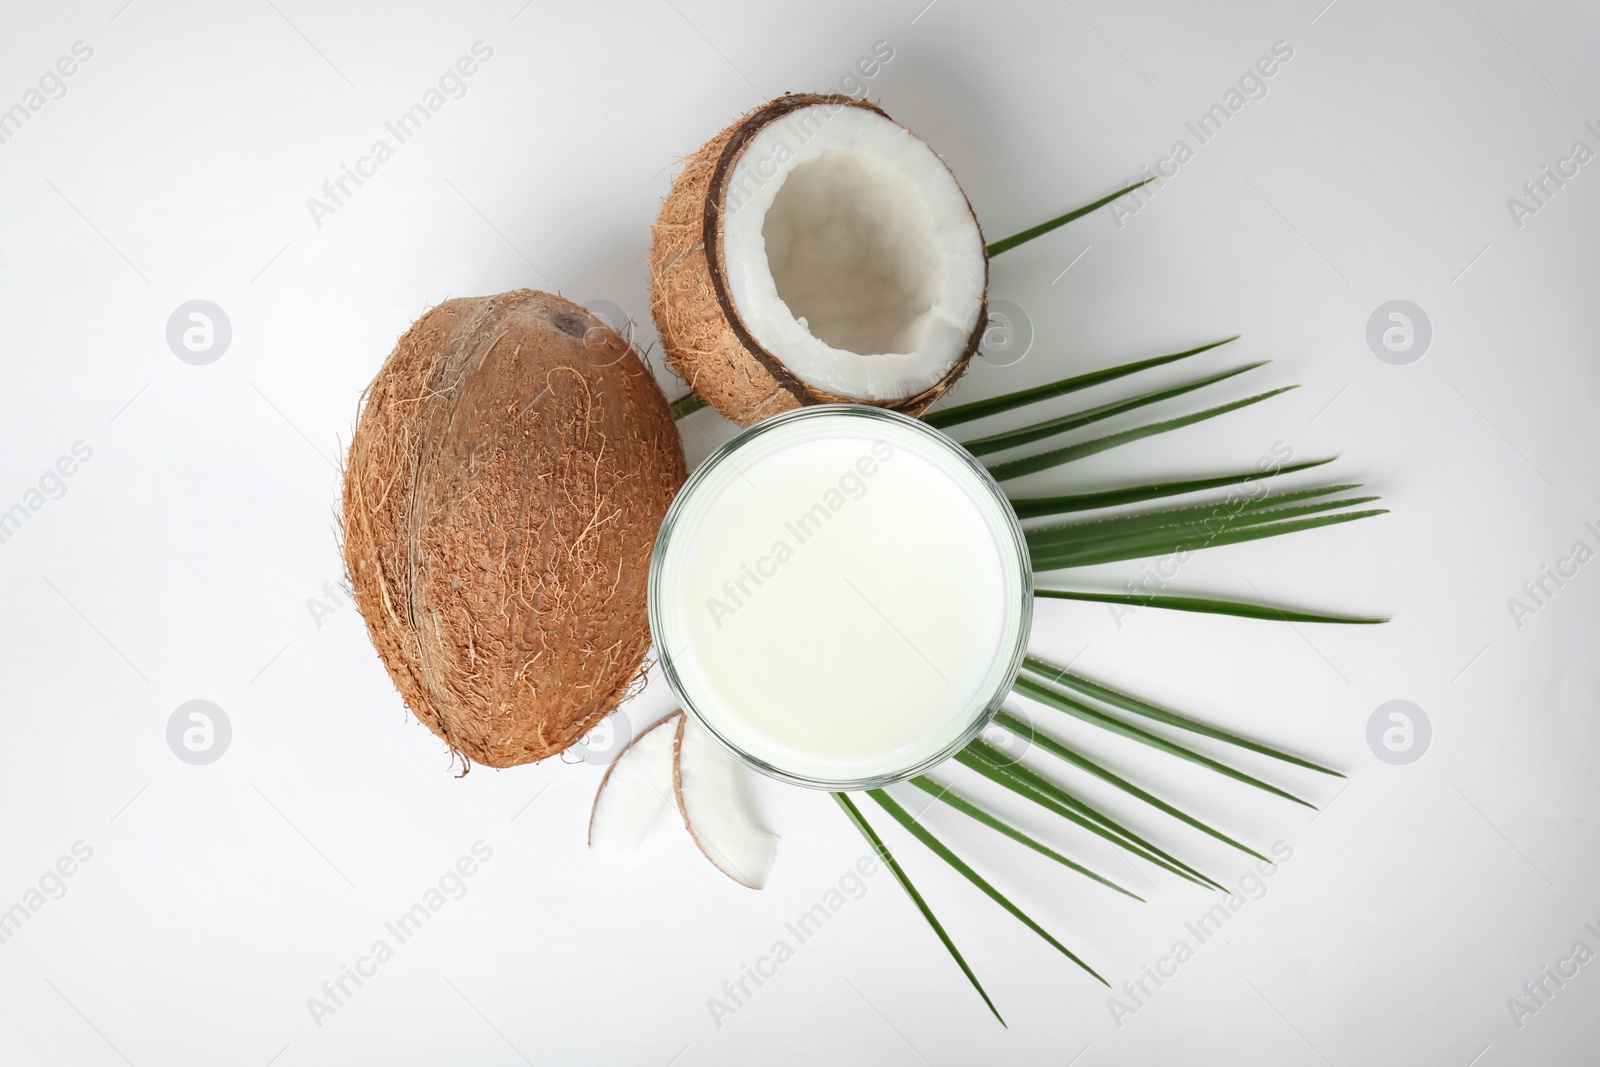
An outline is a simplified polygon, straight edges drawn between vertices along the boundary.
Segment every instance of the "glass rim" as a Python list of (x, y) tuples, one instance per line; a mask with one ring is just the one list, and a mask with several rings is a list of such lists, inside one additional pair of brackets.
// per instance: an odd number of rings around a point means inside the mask
[[(657, 533), (649, 566), (647, 607), (654, 651), (668, 685), (685, 713), (694, 718), (719, 746), (742, 763), (767, 776), (795, 785), (832, 791), (855, 791), (877, 788), (905, 780), (941, 764), (973, 741), (991, 721), (1011, 690), (1027, 652), (1033, 612), (1033, 573), (1025, 537), (1012, 505), (988, 469), (956, 441), (921, 420), (884, 408), (858, 404), (824, 404), (805, 406), (773, 416), (747, 428), (715, 450), (691, 473), (672, 501)], [(745, 750), (724, 736), (698, 708), (681, 679), (671, 653), (661, 638), (665, 627), (661, 606), (661, 588), (667, 548), (689, 498), (728, 458), (774, 430), (798, 421), (837, 415), (888, 422), (914, 429), (973, 473), (995, 507), (1001, 527), (1010, 535), (1007, 544), (997, 539), (997, 547), (1003, 556), (1014, 552), (1020, 576), (1019, 618), (1013, 648), (998, 650), (994, 662), (1007, 664), (996, 685), (966, 728), (949, 743), (910, 766), (867, 776), (823, 778), (779, 767)]]

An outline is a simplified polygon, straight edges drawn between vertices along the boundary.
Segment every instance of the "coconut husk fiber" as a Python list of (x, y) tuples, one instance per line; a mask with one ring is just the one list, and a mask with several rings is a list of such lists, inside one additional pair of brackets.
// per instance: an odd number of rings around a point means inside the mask
[(729, 294), (721, 254), (721, 226), (728, 183), (747, 144), (765, 127), (802, 108), (818, 105), (861, 108), (889, 118), (876, 104), (843, 95), (787, 94), (755, 109), (716, 135), (685, 160), (652, 227), (651, 270), (651, 310), (668, 364), (697, 394), (735, 423), (745, 426), (798, 406), (826, 403), (869, 403), (915, 416), (927, 408), (963, 374), (980, 344), (987, 316), (983, 307), (963, 352), (941, 379), (919, 393), (899, 399), (875, 401), (837, 394), (803, 381), (785, 367), (779, 354), (767, 351), (743, 324)]
[(347, 579), (380, 658), (412, 713), (464, 760), (502, 768), (543, 759), (575, 743), (639, 684), (650, 640), (646, 606), (648, 563), (660, 521), (686, 473), (681, 444), (664, 396), (629, 344), (580, 305), (546, 293), (519, 290), (493, 296), (449, 300), (431, 309), (404, 334), (369, 387), (347, 457), (342, 514)]

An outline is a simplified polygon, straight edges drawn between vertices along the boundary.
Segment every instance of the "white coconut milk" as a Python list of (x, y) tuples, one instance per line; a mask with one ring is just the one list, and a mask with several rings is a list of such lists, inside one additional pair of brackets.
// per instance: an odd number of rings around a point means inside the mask
[(757, 427), (697, 474), (675, 504), (657, 547), (651, 609), (657, 649), (685, 705), (728, 746), (778, 774), (814, 784), (858, 783), (898, 776), (936, 759), (962, 740), (1008, 687), (1028, 619), (1028, 569), (1011, 514), (991, 481), (956, 446), (919, 423), (872, 408), (810, 408)]

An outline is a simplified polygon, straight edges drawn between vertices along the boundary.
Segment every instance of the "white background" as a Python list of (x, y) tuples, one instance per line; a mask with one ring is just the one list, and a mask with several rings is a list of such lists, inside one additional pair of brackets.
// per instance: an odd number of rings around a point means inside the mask
[[(1600, 8), (1566, 2), (1036, 3), (718, 4), (714, 2), (387, 4), (172, 0), (7, 5), (0, 40), (0, 107), (10, 107), (80, 39), (94, 54), (0, 152), (0, 510), (18, 502), (78, 440), (94, 454), (1, 548), (0, 909), (17, 902), (79, 840), (94, 854), (0, 949), (0, 1058), (14, 1064), (861, 1063), (1583, 1064), (1600, 1056), (1600, 961), (1517, 1026), (1506, 1001), (1600, 925), (1596, 703), (1600, 562), (1587, 565), (1519, 628), (1506, 602), (1597, 524), (1597, 161), (1517, 227), (1506, 201), (1600, 122)], [(1025, 309), (1036, 338), (1020, 363), (974, 367), (959, 393), (970, 399), (1233, 334), (1243, 339), (1160, 381), (1261, 358), (1275, 362), (1202, 398), (1297, 382), (1304, 388), (1249, 411), (1032, 479), (1028, 492), (1238, 468), (1284, 441), (1300, 457), (1342, 455), (1328, 480), (1366, 481), (1394, 511), (1373, 521), (1201, 554), (1171, 588), (1394, 616), (1387, 627), (1308, 627), (1042, 602), (1033, 647), (1092, 675), (1343, 768), (1344, 782), (1251, 764), (1328, 807), (1318, 816), (1105, 738), (1085, 738), (1114, 765), (1262, 847), (1283, 840), (1294, 856), (1175, 976), (1117, 1024), (1104, 990), (877, 816), (1007, 1018), (996, 1024), (901, 892), (881, 873), (720, 1027), (707, 1006), (866, 850), (827, 796), (761, 784), (759, 802), (783, 844), (769, 888), (751, 893), (720, 876), (666, 818), (635, 860), (590, 857), (582, 835), (599, 768), (558, 762), (456, 778), (446, 750), (399, 702), (353, 608), (323, 592), (337, 578), (337, 464), (363, 389), (405, 326), (437, 300), (531, 286), (625, 308), (647, 342), (647, 231), (677, 159), (754, 104), (786, 90), (828, 90), (881, 40), (894, 49), (869, 92), (948, 159), (992, 240), (1113, 190), (1155, 161), (1278, 40), (1294, 58), (1134, 216), (1101, 212), (994, 261), (990, 292)], [(1214, 899), (1009, 805), (1016, 817), (1150, 898), (1120, 898), (940, 809), (927, 821), (1118, 986), (1164, 955)], [(494, 55), (397, 155), (319, 227), (306, 204), (479, 39)], [(306, 1005), (480, 839), (494, 856), (412, 941), (319, 1027)], [(1414, 700), (1433, 722), (1432, 746), (1418, 763), (1391, 767), (1367, 748), (1367, 718), (1389, 699)], [(1435, 339), (1419, 363), (1391, 367), (1367, 349), (1367, 316), (1395, 297), (1425, 308)], [(220, 761), (191, 767), (167, 748), (167, 718), (191, 698), (225, 708), (234, 738)], [(223, 307), (234, 338), (212, 365), (182, 363), (164, 339), (168, 315), (191, 298)], [(1118, 804), (1139, 826), (1232, 884), (1250, 864), (1149, 811)], [(692, 462), (729, 430), (709, 411), (685, 424)], [(1047, 580), (1112, 590), (1140, 571), (1132, 564)], [(636, 727), (671, 705), (659, 681), (628, 712)], [(1082, 737), (1056, 713), (1033, 707), (1034, 721)]]

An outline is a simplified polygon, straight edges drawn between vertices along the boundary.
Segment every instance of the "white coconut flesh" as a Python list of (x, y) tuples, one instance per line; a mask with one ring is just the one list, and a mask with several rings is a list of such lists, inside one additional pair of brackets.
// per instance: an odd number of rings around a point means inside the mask
[(730, 173), (723, 204), (721, 243), (729, 299), (752, 337), (802, 382), (839, 395), (879, 402), (914, 396), (940, 381), (963, 354), (977, 322), (985, 291), (986, 261), (981, 235), (967, 200), (947, 167), (925, 143), (883, 115), (861, 108), (819, 103), (787, 114), (752, 136)]
[(699, 727), (677, 711), (644, 730), (622, 752), (603, 776), (592, 810), (588, 839), (591, 850), (619, 855), (636, 851), (664, 808), (674, 800), (697, 847), (724, 874), (749, 888), (762, 889), (775, 861), (777, 837), (760, 825), (750, 808), (743, 781), (746, 771)]
[(675, 713), (650, 727), (631, 742), (607, 770), (595, 799), (589, 830), (589, 846), (597, 852), (618, 854), (636, 851), (647, 832), (673, 797), (673, 772), (675, 740), (680, 713)]
[(762, 889), (774, 863), (778, 838), (755, 820), (746, 797), (743, 766), (727, 754), (690, 716), (680, 718), (676, 746), (677, 798), (686, 825), (702, 853), (727, 876), (752, 889)]

